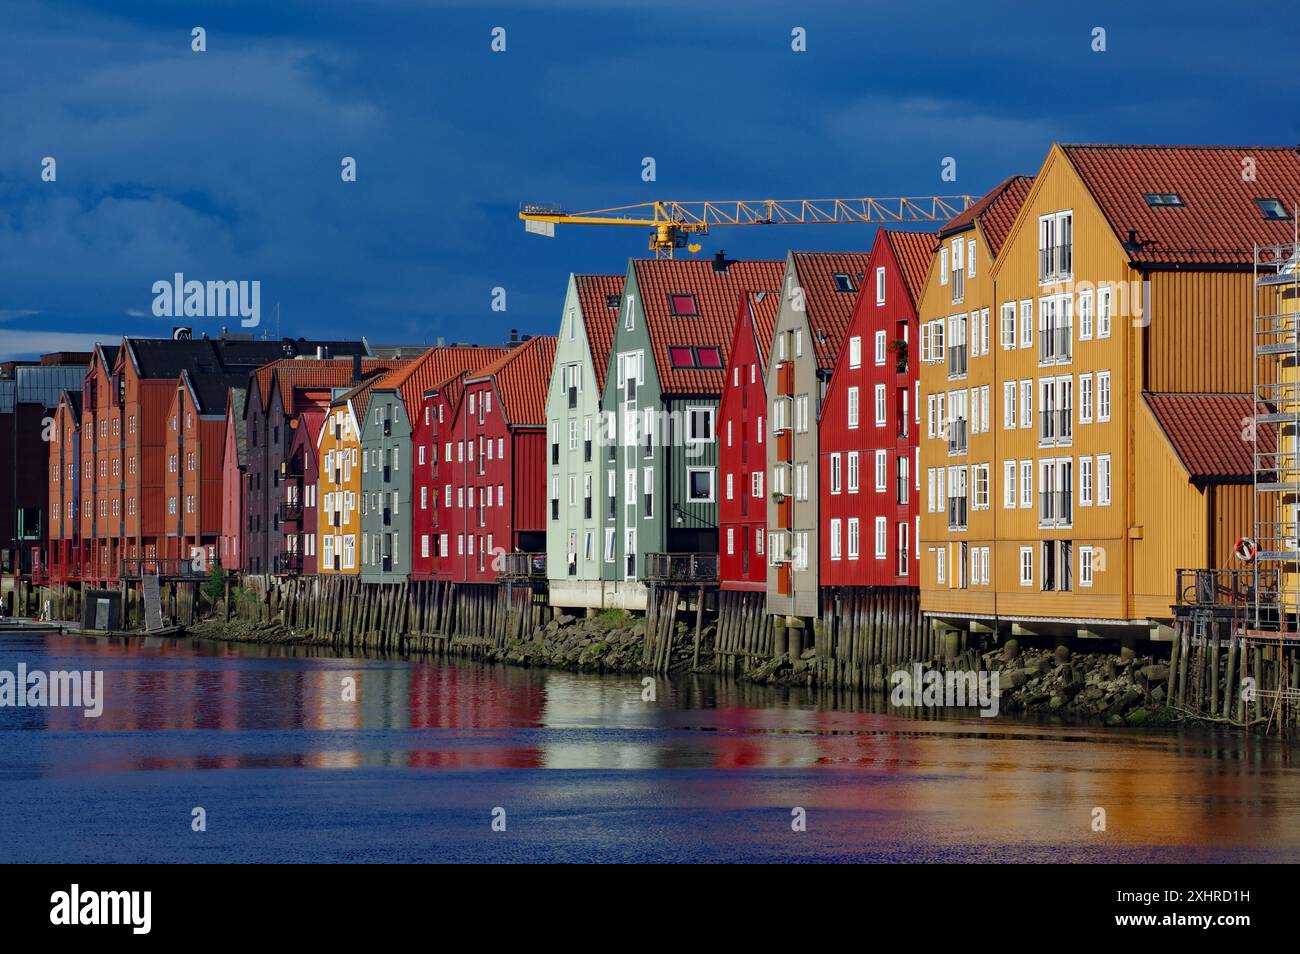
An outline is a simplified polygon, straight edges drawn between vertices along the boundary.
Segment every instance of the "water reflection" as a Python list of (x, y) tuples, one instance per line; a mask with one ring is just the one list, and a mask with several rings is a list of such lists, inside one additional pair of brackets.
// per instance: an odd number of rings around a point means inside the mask
[[(583, 676), (463, 663), (380, 658), (341, 658), (321, 649), (22, 634), (0, 640), (0, 668), (105, 670), (105, 707), (99, 720), (70, 709), (0, 709), (0, 779), (101, 779), (123, 773), (225, 769), (421, 770), (566, 769), (626, 771), (615, 791), (590, 777), (583, 798), (702, 805), (741, 812), (774, 804), (816, 803), (820, 811), (853, 813), (843, 836), (873, 843), (905, 841), (923, 831), (926, 845), (1131, 842), (1170, 846), (1239, 845), (1276, 851), (1300, 845), (1300, 780), (1290, 747), (1236, 732), (1120, 731), (976, 716), (972, 712), (896, 713), (883, 698), (774, 688), (702, 677), (658, 680), (655, 702), (644, 702), (640, 678)], [(1107, 832), (1093, 833), (1089, 823), (1095, 807), (1106, 809)], [(356, 680), (355, 702), (345, 693), (348, 678)]]

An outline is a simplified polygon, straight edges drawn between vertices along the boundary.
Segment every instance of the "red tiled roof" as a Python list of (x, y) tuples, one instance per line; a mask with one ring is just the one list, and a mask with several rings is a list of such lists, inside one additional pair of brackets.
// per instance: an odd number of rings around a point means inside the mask
[(747, 294), (758, 349), (759, 367), (765, 371), (767, 360), (771, 352), (776, 322), (781, 302), (781, 295), (779, 291), (761, 290)]
[[(780, 290), (784, 264), (779, 261), (732, 261), (724, 271), (716, 270), (712, 260), (669, 260), (639, 259), (632, 262), (651, 341), (657, 371), (664, 394), (720, 395), (723, 387), (740, 296), (743, 291)], [(673, 368), (668, 349), (676, 346), (715, 346), (719, 348), (722, 366), (716, 369)], [(698, 314), (694, 317), (677, 317), (672, 314), (670, 295), (694, 295)]]
[(498, 347), (452, 346), (430, 349), (404, 367), (388, 372), (374, 386), (381, 390), (394, 389), (399, 392), (406, 407), (409, 421), (414, 422), (419, 416), (424, 392), (437, 384), (459, 375), (476, 370), (497, 360), (507, 353), (507, 349)]
[[(281, 359), (258, 368), (254, 373), (263, 410), (269, 410), (272, 380), (275, 380), (287, 416), (291, 417), (295, 414), (293, 394), (295, 388), (322, 388), (339, 387), (351, 383), (352, 359), (305, 359)], [(360, 371), (366, 376), (404, 366), (409, 361), (362, 358)]]
[[(793, 252), (794, 265), (799, 284), (803, 291), (807, 319), (813, 339), (818, 366), (824, 368), (833, 367), (843, 339), (850, 325), (855, 301), (867, 266), (869, 253), (831, 253)], [(833, 278), (836, 273), (848, 274), (856, 291), (848, 292), (839, 291)]]
[[(1291, 220), (1266, 220), (1254, 199), (1278, 199), (1289, 213), (1300, 200), (1300, 150), (1294, 147), (1062, 145), (1062, 151), (1089, 190), (1120, 242), (1126, 241), (1131, 228), (1144, 247), (1129, 254), (1133, 261), (1146, 264), (1251, 265), (1254, 245), (1291, 242), (1293, 235)], [(1144, 193), (1176, 193), (1182, 201), (1182, 206), (1148, 206)], [(1245, 182), (1242, 171), (1253, 168), (1254, 178)]]
[(619, 304), (610, 309), (607, 303), (613, 296), (621, 299), (625, 275), (574, 275), (575, 283), (587, 333), (588, 341), (595, 371), (597, 392), (603, 391), (609, 356), (612, 346), (615, 325), (619, 314)]
[(1217, 483), (1250, 481), (1253, 475), (1253, 452), (1273, 453), (1277, 445), (1276, 428), (1272, 425), (1259, 425), (1256, 434), (1258, 441), (1256, 446), (1243, 439), (1254, 413), (1252, 397), (1246, 394), (1191, 394), (1146, 392), (1143, 396), (1156, 419), (1192, 480)]
[(466, 383), (495, 377), (497, 390), (508, 422), (511, 426), (532, 425), (546, 425), (546, 402), (557, 341), (557, 336), (537, 336), (510, 350), (502, 357), (466, 378)]
[(877, 235), (876, 241), (883, 239), (889, 243), (897, 262), (914, 309), (920, 297), (934, 253), (935, 233), (902, 231), (881, 229)]
[(945, 224), (938, 232), (941, 238), (972, 228), (979, 223), (992, 256), (996, 257), (1006, 239), (1024, 201), (1031, 189), (1034, 181), (1034, 176), (1014, 175), (1004, 180), (966, 210)]

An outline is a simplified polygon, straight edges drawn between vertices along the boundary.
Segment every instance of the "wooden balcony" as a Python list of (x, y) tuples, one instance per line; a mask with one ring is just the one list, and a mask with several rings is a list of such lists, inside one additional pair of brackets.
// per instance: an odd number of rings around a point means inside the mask
[(777, 396), (782, 397), (793, 398), (795, 391), (795, 371), (794, 364), (788, 360), (779, 364), (777, 370)]
[(215, 562), (209, 563), (201, 568), (196, 567), (194, 561), (187, 558), (156, 558), (140, 560), (122, 560), (119, 565), (119, 578), (124, 580), (139, 579), (144, 576), (157, 576), (169, 579), (199, 579), (206, 578)]
[(788, 494), (775, 499), (775, 529), (788, 530), (793, 530), (793, 504), (792, 499)]
[(718, 553), (675, 553), (651, 552), (646, 554), (644, 579), (648, 581), (665, 582), (690, 582), (706, 584), (716, 583), (718, 579)]
[(792, 571), (791, 564), (787, 562), (779, 564), (776, 568), (776, 587), (778, 595), (789, 596), (792, 591), (792, 581), (791, 577)]
[(776, 433), (776, 460), (782, 462), (792, 462), (793, 446), (792, 430), (788, 427)]
[(503, 555), (504, 563), (500, 576), (503, 579), (546, 579), (547, 569), (546, 553), (508, 553)]

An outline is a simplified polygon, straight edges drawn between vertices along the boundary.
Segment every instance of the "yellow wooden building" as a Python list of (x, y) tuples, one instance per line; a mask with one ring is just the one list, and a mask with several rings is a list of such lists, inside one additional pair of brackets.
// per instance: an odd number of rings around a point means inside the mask
[[(943, 508), (925, 509), (921, 525), (922, 610), (952, 627), (1008, 633), (1162, 635), (1176, 597), (1177, 569), (1233, 565), (1233, 543), (1253, 530), (1252, 317), (1253, 246), (1287, 240), (1292, 230), (1289, 210), (1300, 196), (1300, 154), (1294, 148), (1264, 148), (1055, 145), (1028, 190), (989, 271), (990, 288), (979, 286), (982, 223), (976, 215), (975, 295), (991, 302), (990, 355), (971, 359), (967, 380), (954, 379), (946, 350), (953, 337), (946, 324), (945, 359), (921, 364), (922, 399), (946, 395), (942, 426), (922, 430), (921, 468), (944, 468)], [(964, 384), (971, 403), (974, 384), (991, 389), (989, 430), (962, 455), (951, 448), (954, 418), (950, 393)], [(947, 270), (941, 245), (923, 297), (922, 323), (952, 317), (952, 262), (951, 233), (947, 228)], [(965, 507), (970, 518), (965, 525), (950, 518)]]
[(360, 537), (361, 458), (360, 427), (374, 380), (337, 394), (331, 403), (321, 429), (317, 445), (317, 458), (319, 462), (316, 552), (318, 556), (318, 573), (325, 575), (355, 575), (360, 573), (360, 555), (358, 544)]

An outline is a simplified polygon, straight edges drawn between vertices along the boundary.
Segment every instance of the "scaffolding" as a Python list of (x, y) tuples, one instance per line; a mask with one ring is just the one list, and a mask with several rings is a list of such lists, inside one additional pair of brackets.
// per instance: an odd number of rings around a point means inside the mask
[(1244, 423), (1242, 438), (1251, 442), (1253, 450), (1253, 540), (1243, 542), (1247, 551), (1253, 550), (1254, 583), (1248, 614), (1238, 632), (1242, 647), (1243, 692), (1244, 722), (1251, 724), (1250, 706), (1256, 718), (1266, 719), (1268, 728), (1286, 732), (1300, 702), (1295, 659), (1300, 643), (1300, 529), (1297, 518), (1300, 500), (1300, 333), (1300, 241), (1255, 247), (1252, 298), (1253, 339), (1253, 419)]

